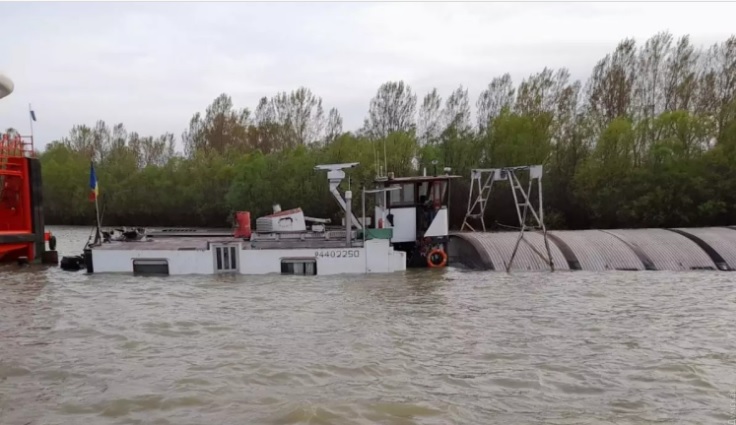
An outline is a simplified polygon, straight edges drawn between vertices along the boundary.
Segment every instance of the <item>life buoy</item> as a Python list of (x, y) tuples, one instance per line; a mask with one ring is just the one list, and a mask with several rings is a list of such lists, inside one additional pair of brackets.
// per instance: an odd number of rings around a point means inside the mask
[[(430, 268), (440, 268), (445, 266), (447, 262), (447, 254), (440, 248), (435, 248), (428, 253), (426, 259), (427, 257), (427, 263)], [(438, 254), (442, 260), (438, 263), (433, 261), (433, 258)]]

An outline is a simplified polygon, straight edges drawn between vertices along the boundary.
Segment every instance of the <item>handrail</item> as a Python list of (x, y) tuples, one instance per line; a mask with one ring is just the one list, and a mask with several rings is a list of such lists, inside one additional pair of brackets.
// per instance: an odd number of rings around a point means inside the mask
[[(0, 134), (0, 158), (4, 159), (14, 157), (31, 157), (35, 156), (34, 144), (32, 136), (24, 136), (16, 135), (12, 136), (8, 134)], [(23, 140), (28, 139), (29, 141)]]

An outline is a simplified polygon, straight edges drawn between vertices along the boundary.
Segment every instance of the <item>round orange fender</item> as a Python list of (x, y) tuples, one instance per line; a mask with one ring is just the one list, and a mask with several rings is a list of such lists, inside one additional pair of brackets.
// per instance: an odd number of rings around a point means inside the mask
[[(446, 253), (440, 248), (435, 248), (427, 254), (427, 263), (430, 268), (440, 268), (445, 266), (447, 262), (448, 258)], [(441, 258), (441, 261), (438, 263), (433, 262), (433, 257), (438, 254)]]

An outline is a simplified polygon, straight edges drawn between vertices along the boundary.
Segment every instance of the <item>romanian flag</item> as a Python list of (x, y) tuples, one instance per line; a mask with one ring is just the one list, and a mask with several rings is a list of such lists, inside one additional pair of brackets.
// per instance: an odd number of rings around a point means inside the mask
[(94, 201), (96, 200), (99, 193), (98, 184), (93, 163), (91, 163), (90, 174), (90, 190), (89, 199), (90, 201)]

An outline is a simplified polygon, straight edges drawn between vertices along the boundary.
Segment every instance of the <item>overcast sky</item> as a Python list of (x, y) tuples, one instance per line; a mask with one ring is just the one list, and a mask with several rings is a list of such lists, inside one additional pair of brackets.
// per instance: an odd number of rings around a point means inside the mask
[(391, 80), (406, 80), (420, 98), (435, 86), (444, 97), (461, 84), (469, 89), (472, 103), (492, 78), (509, 71), (515, 82), (546, 67), (567, 67), (575, 78), (586, 79), (594, 64), (627, 36), (642, 42), (659, 31), (668, 30), (676, 37), (689, 34), (696, 45), (720, 42), (735, 32), (736, 3), (557, 3), (553, 4), (467, 3), (133, 3), (0, 3), (0, 71), (15, 82), (15, 93), (0, 101), (0, 127), (29, 131), (28, 104), (32, 103), (38, 120), (33, 126), (37, 142), (43, 144), (66, 135), (74, 124), (93, 124), (101, 118), (111, 125), (119, 122), (145, 136), (172, 132), (179, 138), (195, 111), (203, 111), (220, 92), (230, 93), (236, 106), (254, 108), (260, 97), (305, 86), (324, 99), (325, 110), (337, 106), (344, 118), (345, 130), (358, 129), (366, 115), (369, 102), (381, 83)]

